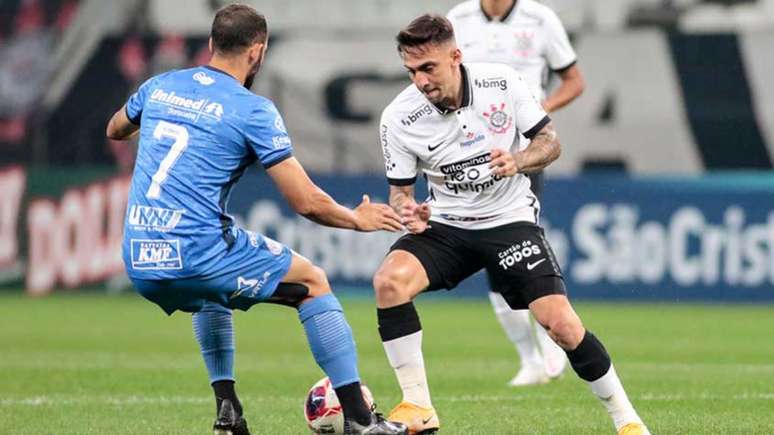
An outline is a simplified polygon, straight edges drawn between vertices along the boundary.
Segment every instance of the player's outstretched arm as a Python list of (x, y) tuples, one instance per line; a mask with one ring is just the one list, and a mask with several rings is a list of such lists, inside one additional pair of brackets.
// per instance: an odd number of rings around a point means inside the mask
[(518, 173), (529, 173), (543, 169), (559, 157), (561, 152), (561, 147), (556, 133), (551, 122), (549, 122), (532, 138), (530, 144), (526, 149), (513, 153), (498, 149), (493, 150), (491, 154), (491, 161), (489, 166), (493, 171), (497, 175), (510, 177)]
[(139, 126), (132, 123), (126, 115), (126, 107), (124, 106), (113, 115), (108, 123), (106, 130), (106, 136), (111, 139), (116, 140), (125, 140), (129, 139), (139, 130)]
[(295, 158), (291, 157), (269, 168), (267, 172), (291, 206), (296, 212), (317, 223), (327, 226), (367, 232), (381, 230), (395, 232), (403, 229), (398, 216), (387, 204), (371, 203), (367, 195), (363, 195), (363, 200), (359, 206), (352, 210), (340, 205), (324, 191), (313, 183), (299, 162)]

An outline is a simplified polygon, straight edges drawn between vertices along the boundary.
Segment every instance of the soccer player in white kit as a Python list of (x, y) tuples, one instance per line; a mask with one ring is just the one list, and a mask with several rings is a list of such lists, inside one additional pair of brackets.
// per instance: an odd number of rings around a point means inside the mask
[[(509, 65), (522, 75), (533, 92), (540, 100), (545, 111), (550, 113), (568, 104), (582, 93), (584, 86), (583, 78), (576, 62), (577, 58), (562, 23), (551, 9), (533, 0), (468, 0), (454, 7), (447, 16), (453, 26), (458, 46), (462, 51), (466, 62), (491, 62)], [(563, 350), (554, 343), (540, 325), (533, 323), (527, 310), (512, 310), (498, 292), (490, 291), (489, 296), (496, 315), (507, 336), (517, 349), (521, 360), (520, 369), (508, 384), (513, 387), (545, 383), (560, 376), (566, 367), (566, 358)], [(529, 173), (532, 191), (542, 201), (543, 171)], [(560, 84), (549, 96), (545, 95), (550, 71), (560, 77)], [(523, 148), (529, 142), (526, 138), (522, 138)]]
[[(407, 424), (410, 434), (436, 433), (441, 423), (431, 402), (422, 353), (422, 326), (412, 301), (420, 292), (454, 288), (459, 282), (483, 268), (488, 273), (493, 290), (501, 294), (512, 309), (529, 309), (555, 342), (564, 349), (575, 372), (588, 383), (608, 411), (619, 434), (649, 434), (631, 404), (602, 343), (585, 328), (567, 298), (561, 271), (538, 223), (539, 204), (524, 173), (542, 169), (559, 157), (560, 146), (549, 118), (519, 74), (507, 65), (488, 63), (462, 64), (462, 54), (456, 44), (451, 23), (441, 15), (424, 15), (411, 22), (397, 37), (399, 54), (413, 82), (384, 109), (379, 132), (390, 190), (390, 204), (401, 216), (408, 233), (396, 241), (374, 277), (380, 338), (403, 393), (402, 402), (391, 411), (389, 419)], [(428, 181), (429, 199), (418, 205), (413, 188), (420, 169)], [(532, 141), (521, 150), (516, 139), (522, 136)]]

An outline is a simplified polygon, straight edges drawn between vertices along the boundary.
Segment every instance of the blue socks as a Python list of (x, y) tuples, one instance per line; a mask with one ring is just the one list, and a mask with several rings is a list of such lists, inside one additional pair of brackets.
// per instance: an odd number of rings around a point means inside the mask
[(315, 298), (301, 305), (298, 310), (299, 318), (305, 329), (310, 348), (317, 363), (330, 379), (334, 388), (360, 381), (357, 367), (357, 355), (351, 330), (344, 316), (342, 306), (332, 293)]
[(235, 350), (232, 314), (231, 310), (215, 303), (206, 302), (201, 311), (194, 313), (192, 317), (193, 327), (196, 338), (199, 343), (202, 355), (209, 374), (210, 383), (227, 380), (234, 381), (234, 354)]

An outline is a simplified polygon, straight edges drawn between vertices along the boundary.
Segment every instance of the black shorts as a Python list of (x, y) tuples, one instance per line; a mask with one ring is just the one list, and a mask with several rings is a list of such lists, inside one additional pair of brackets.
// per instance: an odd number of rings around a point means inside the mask
[(404, 250), (416, 256), (424, 268), (430, 282), (426, 292), (441, 289), (452, 289), (465, 279), (482, 269), (486, 269), (492, 290), (501, 293), (512, 309), (526, 309), (531, 302), (543, 296), (554, 294), (566, 294), (561, 271), (541, 227), (527, 222), (519, 222), (482, 230), (467, 230), (431, 221), (428, 229), (420, 234), (406, 234), (393, 244), (391, 250)]

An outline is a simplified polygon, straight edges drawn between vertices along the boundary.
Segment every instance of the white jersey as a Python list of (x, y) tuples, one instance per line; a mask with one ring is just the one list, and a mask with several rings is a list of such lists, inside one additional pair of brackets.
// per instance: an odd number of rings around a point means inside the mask
[(539, 202), (531, 191), (529, 179), (521, 173), (511, 177), (495, 176), (489, 167), (491, 151), (496, 148), (511, 152), (518, 148), (519, 134), (530, 139), (550, 121), (523, 78), (509, 66), (490, 63), (465, 63), (461, 68), (463, 87), (462, 107), (455, 111), (443, 112), (434, 105), (412, 84), (398, 95), (383, 111), (380, 128), (380, 138), (389, 184), (396, 186), (413, 185), (420, 169), (427, 179), (433, 220), (462, 228), (483, 229), (518, 221), (538, 222)]
[(533, 0), (516, 0), (513, 7), (499, 21), (487, 16), (481, 7), (480, 0), (469, 0), (454, 7), (447, 16), (453, 25), (457, 43), (463, 54), (463, 61), (468, 62), (490, 62), (501, 63), (511, 66), (522, 75), (538, 98), (544, 100), (549, 68), (558, 72), (568, 69), (576, 63), (576, 56), (561, 21), (551, 9)]

